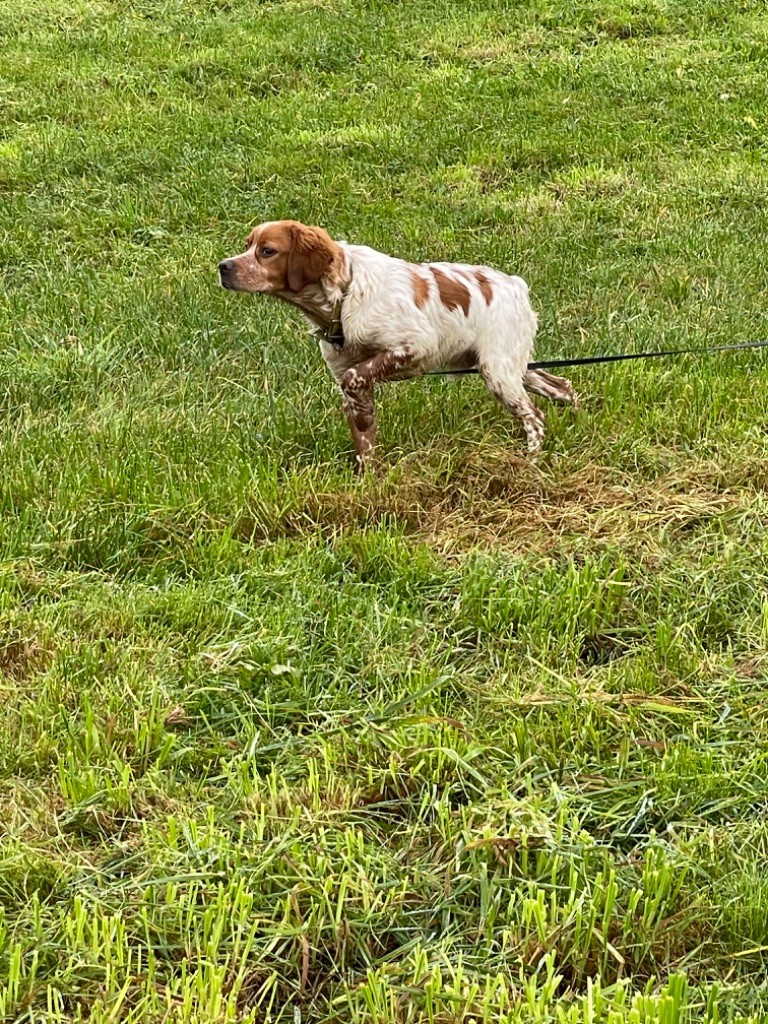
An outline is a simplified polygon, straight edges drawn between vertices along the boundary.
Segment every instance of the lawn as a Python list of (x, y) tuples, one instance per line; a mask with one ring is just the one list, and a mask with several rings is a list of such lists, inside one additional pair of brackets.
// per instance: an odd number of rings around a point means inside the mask
[(491, 264), (525, 276), (541, 320), (538, 358), (738, 342), (768, 337), (768, 9), (762, 0), (282, 0), (0, 0), (0, 812), (0, 1020), (12, 1022), (475, 1024), (763, 1021), (768, 1018), (768, 356), (755, 352), (583, 368), (570, 374), (583, 400), (579, 413), (550, 406), (544, 454), (529, 461), (518, 426), (474, 378), (429, 378), (380, 388), (382, 469), (361, 482), (352, 475), (349, 434), (318, 352), (295, 310), (218, 288), (215, 268), (260, 220), (291, 216), (402, 257)]

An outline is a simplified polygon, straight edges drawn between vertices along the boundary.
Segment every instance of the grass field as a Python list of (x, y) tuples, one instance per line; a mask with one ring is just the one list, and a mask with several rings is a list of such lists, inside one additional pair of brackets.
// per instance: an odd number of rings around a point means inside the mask
[(540, 357), (744, 341), (768, 336), (768, 9), (762, 0), (462, 0), (0, 0), (0, 774), (0, 1020), (23, 1022), (351, 1022), (355, 1024), (597, 1023), (768, 1020), (768, 458), (766, 357), (758, 353), (584, 369), (571, 375), (584, 400), (579, 414), (550, 407), (545, 454), (529, 462), (516, 425), (475, 380), (425, 379), (380, 390), (383, 470), (360, 483), (351, 474), (350, 439), (329, 379), (299, 317), (284, 306), (219, 290), (214, 268), (259, 220), (290, 215), (401, 256), (491, 263), (525, 276), (541, 318)]

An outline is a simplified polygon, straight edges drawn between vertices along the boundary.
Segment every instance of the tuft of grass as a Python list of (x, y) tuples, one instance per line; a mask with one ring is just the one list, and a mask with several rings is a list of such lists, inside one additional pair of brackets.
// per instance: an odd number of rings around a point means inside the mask
[(541, 318), (540, 356), (727, 343), (765, 336), (768, 14), (760, 0), (520, 0), (411, 0), (195, 0), (0, 0), (0, 442), (0, 1019), (16, 1022), (355, 1022), (359, 1024), (641, 1024), (766, 1019), (768, 737), (765, 359), (757, 352), (575, 371), (582, 412), (549, 409), (546, 453), (530, 464), (513, 423), (474, 380), (425, 379), (380, 389), (382, 471), (359, 483), (348, 468), (350, 440), (316, 351), (291, 311), (217, 289), (215, 267), (259, 220), (290, 215), (401, 256), (494, 264), (527, 277)]

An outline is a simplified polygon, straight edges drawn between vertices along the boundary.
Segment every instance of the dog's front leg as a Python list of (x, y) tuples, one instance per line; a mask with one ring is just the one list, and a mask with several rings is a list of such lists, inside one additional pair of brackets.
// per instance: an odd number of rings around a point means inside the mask
[(375, 384), (404, 375), (412, 363), (412, 356), (405, 350), (383, 352), (347, 370), (340, 379), (340, 385), (344, 400), (344, 406), (350, 426), (355, 446), (355, 464), (358, 472), (363, 472), (372, 455), (376, 440), (376, 422), (373, 389)]
[(372, 389), (349, 392), (344, 392), (344, 408), (350, 427), (355, 448), (355, 468), (358, 473), (364, 472), (367, 462), (371, 457), (376, 440), (377, 428), (373, 395)]

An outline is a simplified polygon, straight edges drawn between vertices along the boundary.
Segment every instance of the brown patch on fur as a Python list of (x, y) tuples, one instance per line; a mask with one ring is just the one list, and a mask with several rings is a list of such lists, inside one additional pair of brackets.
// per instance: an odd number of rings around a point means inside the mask
[(465, 316), (469, 314), (470, 302), (470, 292), (466, 286), (448, 275), (438, 268), (431, 266), (429, 268), (435, 279), (438, 289), (440, 300), (445, 307), (451, 311), (461, 308)]
[(292, 235), (292, 245), (289, 252), (287, 271), (288, 284), (291, 291), (298, 292), (310, 284), (315, 284), (326, 274), (339, 251), (339, 247), (324, 230), (318, 227), (308, 227), (293, 222), (289, 229)]
[(480, 290), (487, 305), (490, 305), (493, 297), (493, 290), (490, 282), (482, 270), (479, 269), (474, 271), (474, 276), (479, 286)]
[(356, 392), (369, 389), (378, 382), (394, 379), (412, 362), (412, 354), (408, 351), (390, 351), (383, 352), (350, 368), (345, 372), (340, 381), (341, 390), (346, 394), (351, 391)]
[(410, 274), (414, 294), (414, 298), (417, 308), (422, 309), (428, 300), (429, 294), (429, 285), (427, 281), (414, 271), (412, 270)]

